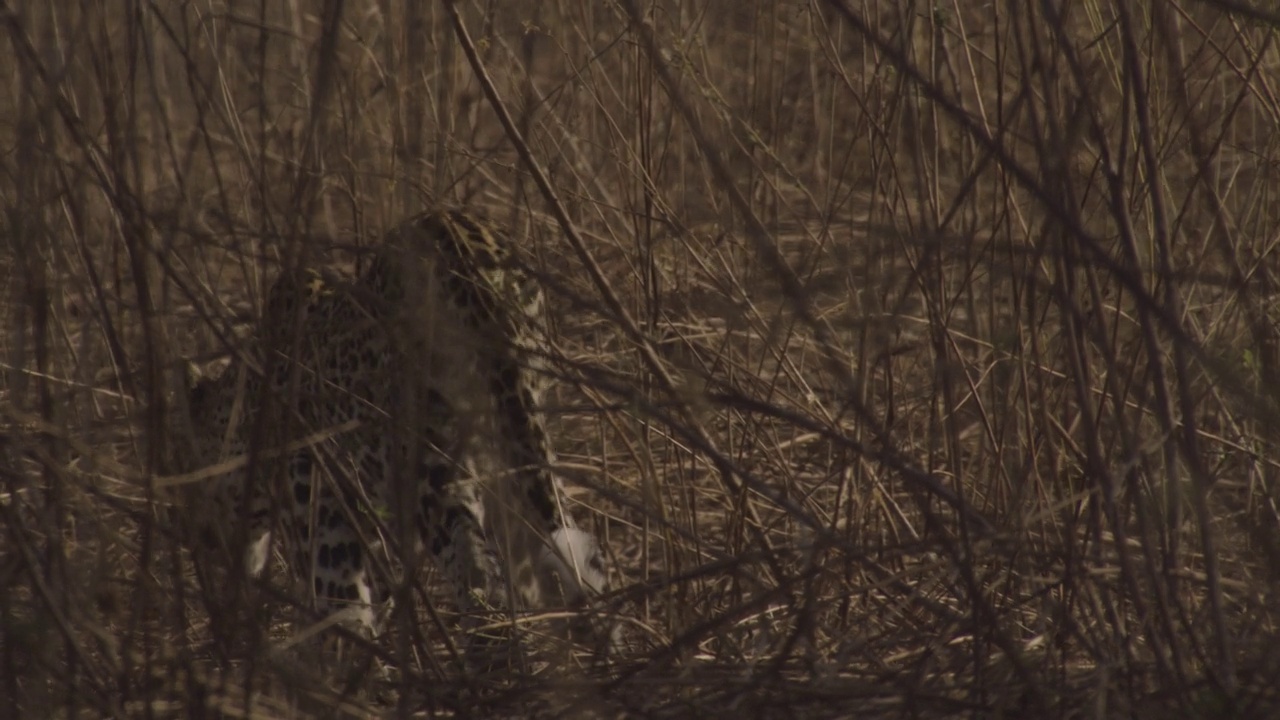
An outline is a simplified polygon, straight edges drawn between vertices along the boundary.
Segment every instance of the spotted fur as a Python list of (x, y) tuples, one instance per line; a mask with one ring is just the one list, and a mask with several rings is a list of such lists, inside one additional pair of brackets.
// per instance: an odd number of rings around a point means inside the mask
[(282, 535), (295, 572), (305, 578), (319, 611), (351, 613), (359, 626), (376, 633), (378, 598), (367, 552), (383, 539), (397, 546), (406, 538), (435, 558), (453, 583), (463, 610), (545, 605), (550, 586), (563, 596), (554, 599), (576, 606), (606, 586), (601, 554), (592, 536), (576, 528), (559, 503), (551, 448), (540, 409), (549, 383), (545, 359), (542, 291), (522, 270), (509, 239), (461, 211), (437, 211), (418, 216), (389, 233), (364, 272), (354, 276), (313, 268), (282, 274), (270, 290), (258, 334), (260, 361), (238, 360), (216, 378), (200, 381), (188, 393), (194, 468), (245, 455), (251, 462), (202, 483), (222, 545), (229, 547), (238, 521), (247, 521), (246, 569), (256, 576), (267, 564), (273, 537)]

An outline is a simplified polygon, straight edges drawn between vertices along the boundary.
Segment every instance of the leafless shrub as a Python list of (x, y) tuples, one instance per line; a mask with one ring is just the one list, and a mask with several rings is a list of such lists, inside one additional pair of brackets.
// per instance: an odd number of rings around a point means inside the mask
[[(4, 57), (0, 123), (4, 334), (0, 432), (0, 699), (5, 717), (249, 714), (262, 717), (384, 713), (818, 716), (1265, 717), (1277, 712), (1280, 496), (1271, 432), (1280, 380), (1272, 249), (1280, 233), (1276, 14), (1259, 4), (1219, 2), (823, 2), (413, 3), (295, 0), (185, 4), (61, 2), (0, 5)], [(282, 649), (308, 625), (279, 574), (261, 584), (231, 582), (213, 604), (168, 513), (175, 437), (170, 392), (186, 358), (209, 363), (237, 352), (278, 268), (310, 259), (343, 259), (404, 215), (441, 202), (479, 209), (527, 242), (555, 299), (551, 345), (558, 370), (557, 442), (578, 510), (608, 542), (620, 581), (602, 608), (624, 619), (627, 649), (598, 666), (512, 678), (502, 693), (467, 675), (422, 609), (423, 632), (388, 639), (378, 652), (393, 674), (325, 675)]]

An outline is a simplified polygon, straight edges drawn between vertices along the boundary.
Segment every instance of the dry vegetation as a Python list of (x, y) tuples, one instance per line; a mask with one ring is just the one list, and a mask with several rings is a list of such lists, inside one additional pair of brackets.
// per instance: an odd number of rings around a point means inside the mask
[[(1280, 369), (1273, 247), (1280, 238), (1280, 16), (1259, 0), (917, 2), (913, 0), (520, 2), (256, 1), (149, 3), (63, 1), (0, 3), (0, 230), (5, 330), (0, 351), (0, 717), (401, 715), (715, 717), (1275, 717), (1280, 711), (1280, 471), (1273, 457)], [(215, 361), (240, 344), (266, 285), (283, 264), (345, 256), (412, 212), (442, 202), (477, 208), (527, 241), (555, 301), (553, 342), (560, 374), (554, 432), (579, 515), (608, 541), (618, 578), (603, 607), (625, 619), (627, 647), (606, 661), (493, 678), (472, 677), (432, 632), (392, 635), (379, 645), (386, 671), (335, 676), (286, 646), (303, 625), (279, 572), (263, 586), (231, 583), (232, 609), (210, 602), (168, 520), (172, 382), (184, 358)]]

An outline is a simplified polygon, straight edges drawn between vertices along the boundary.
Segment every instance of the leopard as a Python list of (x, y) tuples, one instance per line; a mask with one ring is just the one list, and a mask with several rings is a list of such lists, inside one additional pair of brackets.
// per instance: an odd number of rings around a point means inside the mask
[(266, 294), (254, 341), (219, 373), (190, 379), (185, 404), (189, 443), (185, 467), (207, 469), (195, 486), (206, 541), (241, 555), (244, 573), (259, 578), (273, 555), (275, 540), (319, 616), (339, 617), (370, 637), (382, 633), (391, 599), (373, 558), (378, 548), (397, 547), (402, 570), (415, 568), (422, 553), (431, 557), (453, 586), (459, 611), (466, 614), (555, 606), (581, 609), (608, 589), (603, 549), (593, 534), (579, 528), (565, 506), (544, 407), (553, 381), (546, 322), (546, 297), (517, 241), (475, 213), (449, 208), (426, 211), (394, 227), (373, 249), (362, 271), (306, 264), (281, 272)]

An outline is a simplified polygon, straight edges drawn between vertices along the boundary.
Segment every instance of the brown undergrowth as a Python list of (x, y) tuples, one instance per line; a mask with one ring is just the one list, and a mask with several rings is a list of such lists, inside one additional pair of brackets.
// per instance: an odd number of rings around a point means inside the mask
[[(1204, 1), (1035, 3), (801, 2), (436, 3), (297, 0), (187, 4), (59, 2), (0, 5), (4, 54), (0, 133), (4, 336), (0, 404), (0, 713), (7, 717), (367, 716), (868, 717), (1271, 717), (1278, 711), (1279, 478), (1273, 452), (1279, 366), (1271, 252), (1280, 232), (1276, 14), (1261, 4)], [(550, 411), (573, 512), (606, 541), (617, 577), (600, 610), (621, 619), (625, 647), (604, 661), (561, 653), (506, 676), (475, 676), (450, 652), (448, 603), (416, 607), (419, 628), (346, 650), (378, 658), (337, 671), (297, 639), (311, 627), (280, 571), (255, 584), (224, 574), (201, 583), (172, 520), (173, 393), (186, 359), (213, 364), (243, 349), (266, 287), (282, 265), (351, 261), (396, 220), (435, 203), (468, 206), (509, 229), (526, 246), (553, 301), (548, 344), (560, 382)]]

